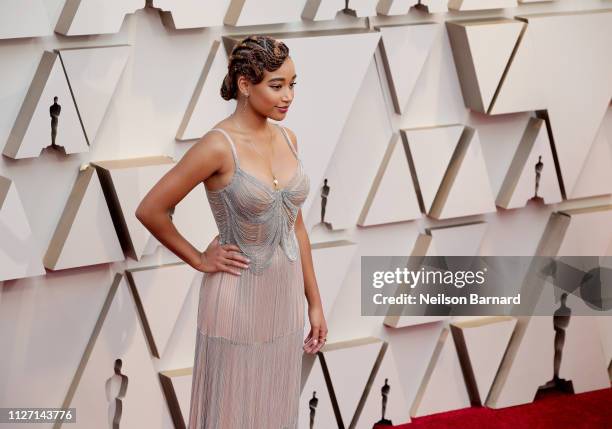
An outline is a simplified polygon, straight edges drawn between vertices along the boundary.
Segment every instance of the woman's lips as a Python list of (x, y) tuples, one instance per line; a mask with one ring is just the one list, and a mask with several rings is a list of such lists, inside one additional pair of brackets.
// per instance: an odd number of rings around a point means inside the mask
[(288, 111), (288, 107), (280, 107), (276, 106), (278, 110), (279, 108), (279, 110), (284, 113)]

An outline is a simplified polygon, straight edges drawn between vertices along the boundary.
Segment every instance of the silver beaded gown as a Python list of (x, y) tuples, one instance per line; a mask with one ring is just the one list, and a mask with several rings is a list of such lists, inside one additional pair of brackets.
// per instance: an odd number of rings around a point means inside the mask
[(294, 229), (297, 214), (309, 192), (309, 178), (304, 172), (302, 163), (284, 128), (278, 126), (296, 159), (296, 170), (289, 182), (278, 190), (241, 169), (234, 143), (228, 133), (219, 128), (212, 128), (224, 134), (231, 146), (235, 169), (231, 180), (225, 187), (214, 191), (205, 189), (218, 228), (220, 243), (234, 243), (251, 260), (249, 269), (234, 267), (242, 272), (241, 277), (227, 272), (204, 273), (200, 293), (188, 429), (297, 429), (304, 332), (305, 300), (300, 251)]

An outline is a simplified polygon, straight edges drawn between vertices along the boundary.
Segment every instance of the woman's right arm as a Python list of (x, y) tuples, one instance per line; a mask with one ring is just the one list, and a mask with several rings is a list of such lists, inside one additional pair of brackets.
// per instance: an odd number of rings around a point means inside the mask
[[(135, 215), (144, 226), (155, 236), (158, 241), (184, 261), (199, 271), (209, 272), (223, 270), (239, 275), (239, 271), (230, 269), (230, 265), (242, 267), (247, 266), (241, 260), (247, 261), (245, 257), (235, 254), (241, 250), (235, 245), (225, 244), (222, 250), (216, 237), (205, 252), (200, 252), (177, 231), (169, 214), (171, 209), (177, 205), (192, 189), (220, 169), (227, 157), (231, 155), (228, 145), (217, 137), (214, 132), (209, 132), (194, 144), (182, 157), (147, 193), (135, 211)], [(231, 250), (236, 250), (234, 257), (229, 254)]]

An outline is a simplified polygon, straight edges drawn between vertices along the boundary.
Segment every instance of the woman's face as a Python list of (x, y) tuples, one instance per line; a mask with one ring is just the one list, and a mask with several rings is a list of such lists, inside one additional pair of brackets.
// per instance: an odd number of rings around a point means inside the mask
[[(294, 89), (296, 76), (295, 71), (294, 64), (291, 58), (287, 57), (280, 68), (272, 72), (264, 70), (264, 79), (258, 84), (254, 85), (249, 82), (248, 85), (249, 100), (252, 108), (261, 114), (275, 120), (283, 120), (294, 97)], [(244, 79), (245, 83), (249, 81), (240, 76), (240, 79)]]

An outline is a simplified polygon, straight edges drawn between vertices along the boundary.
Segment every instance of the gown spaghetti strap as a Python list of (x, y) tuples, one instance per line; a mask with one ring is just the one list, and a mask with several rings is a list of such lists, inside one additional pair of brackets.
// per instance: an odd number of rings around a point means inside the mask
[(310, 185), (308, 176), (304, 173), (302, 163), (284, 128), (278, 126), (297, 161), (297, 167), (289, 182), (277, 190), (241, 168), (233, 140), (227, 132), (219, 128), (211, 129), (223, 133), (230, 144), (235, 167), (230, 183), (218, 190), (205, 190), (218, 229), (220, 243), (235, 243), (251, 261), (247, 269), (234, 267), (242, 272), (241, 277), (227, 272), (204, 273), (199, 295), (196, 340), (188, 429), (297, 429), (305, 315), (305, 298), (300, 251), (294, 229), (297, 214), (308, 194)]

